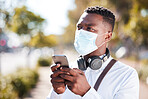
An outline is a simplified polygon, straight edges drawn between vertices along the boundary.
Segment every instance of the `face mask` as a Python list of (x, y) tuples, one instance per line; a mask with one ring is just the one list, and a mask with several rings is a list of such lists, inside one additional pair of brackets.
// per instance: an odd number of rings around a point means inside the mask
[(88, 54), (96, 50), (104, 44), (106, 43), (104, 42), (97, 47), (95, 43), (95, 42), (97, 38), (98, 34), (97, 34), (83, 30), (82, 29), (80, 30), (76, 30), (75, 37), (74, 45), (76, 50), (79, 54), (83, 56)]

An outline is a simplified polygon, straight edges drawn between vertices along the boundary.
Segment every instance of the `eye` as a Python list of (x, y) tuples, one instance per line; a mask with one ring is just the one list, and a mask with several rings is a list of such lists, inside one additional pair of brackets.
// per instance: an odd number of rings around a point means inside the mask
[(87, 31), (92, 31), (92, 32), (96, 30), (90, 27), (87, 27)]

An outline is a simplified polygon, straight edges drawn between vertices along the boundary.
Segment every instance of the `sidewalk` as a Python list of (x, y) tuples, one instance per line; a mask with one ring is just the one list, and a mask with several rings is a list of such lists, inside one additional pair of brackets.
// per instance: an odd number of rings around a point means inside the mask
[(26, 99), (46, 99), (47, 95), (48, 95), (51, 88), (50, 79), (50, 75), (51, 71), (50, 73), (50, 67), (40, 67), (39, 70), (39, 76), (40, 74), (39, 80), (35, 88), (32, 89), (28, 96), (29, 97), (23, 98)]

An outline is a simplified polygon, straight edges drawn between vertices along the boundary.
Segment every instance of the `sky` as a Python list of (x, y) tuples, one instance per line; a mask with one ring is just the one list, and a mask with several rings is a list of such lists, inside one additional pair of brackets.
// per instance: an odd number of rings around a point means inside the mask
[(74, 0), (27, 0), (26, 5), (30, 11), (34, 12), (35, 14), (39, 15), (45, 19), (46, 19), (46, 23), (44, 31), (45, 35), (54, 34), (60, 35), (61, 34), (64, 32), (64, 27), (66, 27), (67, 26), (69, 22), (68, 17), (68, 10), (71, 10), (75, 8), (75, 5)]

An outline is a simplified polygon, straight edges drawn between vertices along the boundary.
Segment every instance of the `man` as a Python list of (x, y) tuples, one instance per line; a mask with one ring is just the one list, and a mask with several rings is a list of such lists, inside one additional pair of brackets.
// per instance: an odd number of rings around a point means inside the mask
[[(53, 89), (47, 98), (48, 99), (138, 99), (139, 97), (139, 81), (137, 73), (133, 68), (122, 63), (118, 61), (113, 64), (111, 65), (113, 65), (107, 73), (98, 87), (98, 89), (95, 89), (97, 79), (101, 76), (103, 71), (105, 71), (106, 67), (111, 66), (110, 62), (114, 59), (109, 55), (109, 50), (105, 47), (107, 47), (107, 43), (111, 40), (113, 30), (115, 21), (115, 17), (113, 13), (107, 9), (102, 7), (90, 7), (85, 10), (85, 11), (80, 18), (77, 24), (77, 28), (75, 36), (75, 42), (74, 44), (77, 51), (81, 56), (78, 60), (78, 65), (79, 69), (77, 68), (64, 68), (60, 67), (60, 64), (55, 65), (51, 67), (51, 69), (53, 73), (51, 76), (51, 81), (53, 88)], [(56, 69), (59, 68), (61, 69)]]

